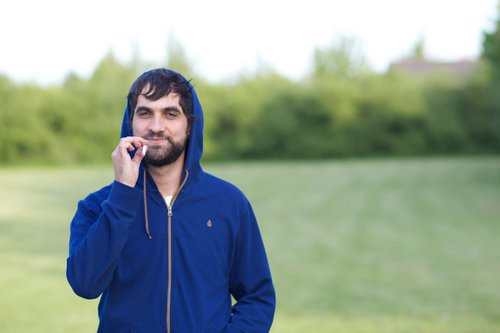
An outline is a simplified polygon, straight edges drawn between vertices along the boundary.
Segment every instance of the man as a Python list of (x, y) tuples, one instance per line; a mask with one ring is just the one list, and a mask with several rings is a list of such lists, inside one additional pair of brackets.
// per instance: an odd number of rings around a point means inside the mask
[[(268, 332), (274, 315), (275, 305), (275, 294), (264, 247), (253, 211), (245, 196), (234, 186), (203, 171), (200, 165), (203, 141), (203, 112), (194, 89), (188, 81), (176, 72), (164, 69), (155, 69), (141, 75), (133, 84), (128, 95), (120, 142), (112, 154), (115, 182), (81, 200), (72, 222), (67, 267), (67, 279), (76, 294), (89, 299), (101, 296), (98, 310), (100, 322), (98, 332), (181, 332)], [(235, 298), (235, 304), (231, 305), (231, 296)]]

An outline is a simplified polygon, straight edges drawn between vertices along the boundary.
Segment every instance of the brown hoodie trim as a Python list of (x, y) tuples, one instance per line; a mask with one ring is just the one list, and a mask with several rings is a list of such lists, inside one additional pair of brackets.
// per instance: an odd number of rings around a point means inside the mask
[(147, 203), (147, 199), (146, 180), (147, 176), (146, 173), (146, 169), (144, 169), (143, 174), (143, 187), (144, 205), (145, 225), (146, 232), (149, 239), (150, 241), (152, 238), (152, 237), (149, 230), (148, 213)]

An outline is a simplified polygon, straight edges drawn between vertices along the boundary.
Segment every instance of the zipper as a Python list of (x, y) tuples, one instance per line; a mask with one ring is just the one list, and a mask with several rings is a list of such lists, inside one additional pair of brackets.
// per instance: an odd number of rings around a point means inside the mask
[(172, 219), (173, 213), (172, 208), (176, 199), (187, 180), (189, 173), (187, 169), (186, 171), (185, 177), (173, 196), (170, 205), (165, 201), (168, 211), (168, 221), (167, 226), (168, 236), (167, 241), (168, 265), (168, 271), (167, 294), (167, 310), (166, 317), (167, 333), (171, 333), (171, 292), (172, 270), (172, 232), (171, 234), (172, 226)]
[(166, 316), (167, 328), (167, 333), (170, 333), (170, 323), (171, 317), (170, 319), (171, 311), (171, 279), (172, 271), (171, 267), (172, 265), (171, 260), (172, 258), (171, 253), (172, 249), (171, 242), (171, 226), (172, 215), (173, 198), (172, 197), (172, 201), (170, 205), (167, 204), (168, 212), (168, 274), (167, 297), (167, 312)]

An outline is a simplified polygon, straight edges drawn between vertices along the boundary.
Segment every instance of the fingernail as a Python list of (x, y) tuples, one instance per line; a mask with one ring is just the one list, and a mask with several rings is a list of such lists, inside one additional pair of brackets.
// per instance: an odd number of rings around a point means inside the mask
[(144, 145), (146, 146), (143, 146), (142, 151), (143, 158), (146, 154), (148, 146)]

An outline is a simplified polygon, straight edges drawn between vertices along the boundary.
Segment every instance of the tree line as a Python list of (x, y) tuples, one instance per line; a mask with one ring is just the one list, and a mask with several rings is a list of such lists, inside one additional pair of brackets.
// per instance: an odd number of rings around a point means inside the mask
[[(190, 75), (205, 111), (205, 137), (204, 160), (254, 159), (320, 159), (344, 157), (473, 154), (498, 154), (500, 149), (500, 27), (498, 22), (494, 32), (485, 33), (482, 53), (478, 68), (473, 75), (463, 78), (444, 72), (420, 76), (392, 70), (382, 73), (372, 72), (348, 39), (327, 48), (316, 50), (311, 72), (300, 81), (293, 81), (271, 70), (262, 69), (253, 75), (242, 76), (229, 83), (210, 83), (192, 73), (182, 53), (177, 49), (172, 50), (166, 66)], [(118, 141), (127, 91), (135, 78), (148, 67), (138, 58), (126, 63), (120, 62), (111, 53), (103, 58), (88, 79), (70, 73), (60, 85), (46, 86), (16, 82), (0, 74), (0, 164), (103, 162), (110, 160), (110, 155)]]

